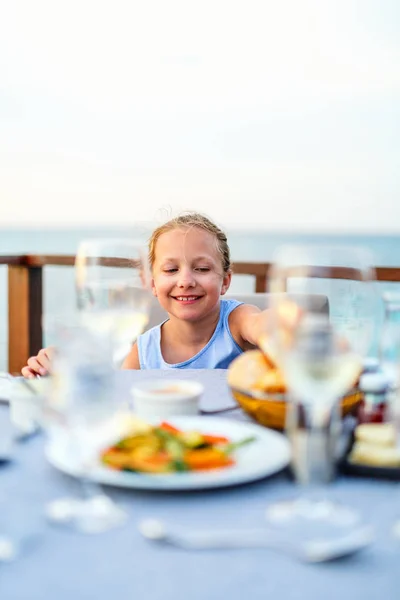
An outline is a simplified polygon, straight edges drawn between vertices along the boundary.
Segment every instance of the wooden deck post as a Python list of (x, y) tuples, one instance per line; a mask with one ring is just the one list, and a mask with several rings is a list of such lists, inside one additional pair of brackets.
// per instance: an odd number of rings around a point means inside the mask
[(42, 346), (42, 268), (19, 265), (8, 265), (8, 322), (9, 326), (8, 337), (9, 341), (8, 348), (8, 369), (11, 374), (19, 374), (29, 357), (36, 354)]

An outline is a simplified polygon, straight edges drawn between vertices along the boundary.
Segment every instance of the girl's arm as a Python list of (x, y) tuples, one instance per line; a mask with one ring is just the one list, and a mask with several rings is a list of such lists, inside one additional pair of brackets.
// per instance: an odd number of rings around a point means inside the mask
[(135, 342), (131, 350), (125, 359), (122, 364), (121, 369), (131, 369), (140, 370), (140, 365), (137, 345)]
[(233, 336), (240, 346), (246, 349), (249, 345), (254, 346), (258, 346), (260, 337), (266, 333), (269, 309), (262, 311), (257, 307), (249, 304), (242, 304), (232, 311), (229, 316), (229, 326)]
[(232, 334), (241, 347), (246, 348), (246, 342), (260, 347), (266, 355), (270, 356), (273, 361), (275, 360), (275, 353), (270, 342), (271, 320), (273, 318), (279, 322), (279, 327), (291, 337), (301, 318), (302, 311), (292, 300), (288, 300), (274, 308), (269, 308), (262, 311), (257, 307), (246, 304), (241, 305), (232, 311), (229, 317), (229, 324)]

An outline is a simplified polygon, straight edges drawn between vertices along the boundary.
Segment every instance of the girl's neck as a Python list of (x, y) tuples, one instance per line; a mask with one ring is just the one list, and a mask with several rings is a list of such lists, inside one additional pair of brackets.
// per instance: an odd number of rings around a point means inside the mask
[(191, 322), (177, 319), (171, 315), (169, 320), (161, 327), (161, 349), (164, 360), (168, 363), (173, 364), (179, 363), (188, 360), (197, 354), (205, 347), (212, 337), (219, 321), (220, 308), (219, 305), (217, 309), (199, 321)]
[(170, 334), (174, 336), (177, 341), (191, 343), (198, 343), (205, 340), (206, 344), (212, 336), (218, 324), (220, 312), (220, 305), (213, 311), (200, 320), (196, 321), (187, 321), (175, 318), (173, 315), (169, 315), (169, 320), (166, 324)]

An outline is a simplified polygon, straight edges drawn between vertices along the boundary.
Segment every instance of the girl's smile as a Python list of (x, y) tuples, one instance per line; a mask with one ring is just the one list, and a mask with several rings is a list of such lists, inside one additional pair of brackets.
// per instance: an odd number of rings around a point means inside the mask
[(186, 304), (192, 303), (197, 301), (202, 296), (178, 296), (174, 297), (177, 301), (182, 302)]

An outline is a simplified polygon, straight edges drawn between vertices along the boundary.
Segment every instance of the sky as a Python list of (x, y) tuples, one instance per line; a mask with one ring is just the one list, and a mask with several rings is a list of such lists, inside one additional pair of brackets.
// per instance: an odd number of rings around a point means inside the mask
[(205, 0), (193, 3), (187, 0), (72, 0), (0, 1), (0, 226), (56, 226), (127, 224), (156, 220), (160, 214), (199, 209), (227, 226), (275, 230), (389, 232), (400, 232), (400, 3), (396, 0), (245, 0)]

